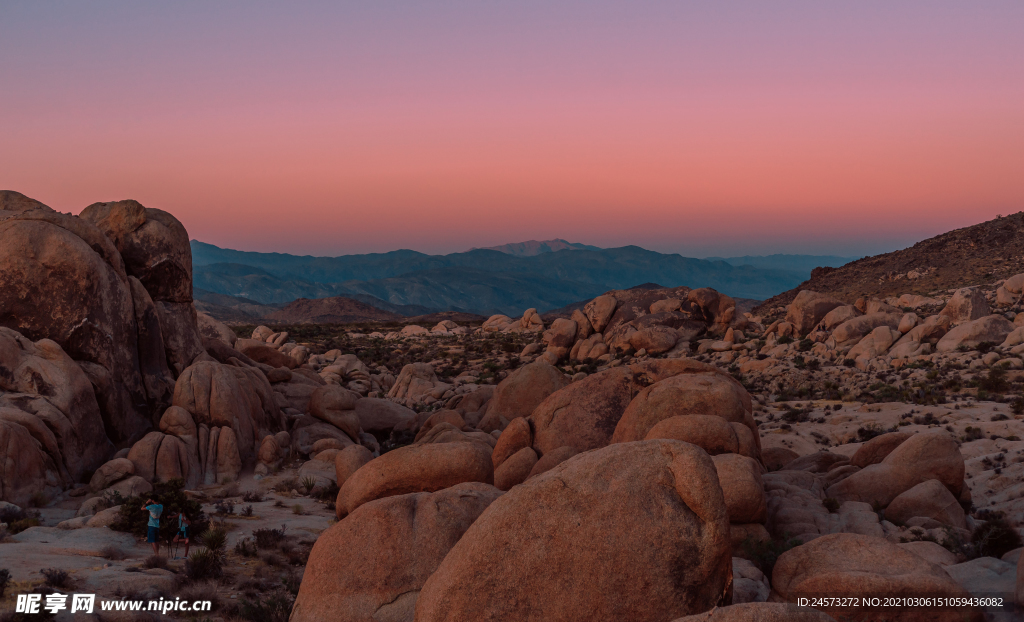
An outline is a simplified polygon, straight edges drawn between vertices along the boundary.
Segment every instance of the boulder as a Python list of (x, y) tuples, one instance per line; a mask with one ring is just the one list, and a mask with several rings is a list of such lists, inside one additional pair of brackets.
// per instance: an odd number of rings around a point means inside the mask
[(451, 410), (440, 410), (430, 415), (422, 425), (415, 438), (417, 442), (424, 438), (427, 433), (436, 426), (445, 423), (450, 424), (460, 431), (465, 426), (465, 422), (458, 412)]
[(201, 337), (209, 339), (216, 339), (233, 346), (237, 339), (235, 333), (228, 327), (208, 314), (203, 312), (197, 312), (197, 317), (199, 332)]
[(849, 320), (864, 315), (852, 305), (844, 305), (835, 308), (826, 314), (819, 323), (820, 327), (827, 331), (832, 331), (838, 326)]
[(359, 422), (360, 427), (366, 432), (384, 434), (389, 434), (395, 427), (404, 427), (415, 421), (417, 416), (415, 411), (389, 400), (377, 398), (362, 398), (355, 402), (354, 410)]
[(519, 417), (512, 420), (499, 437), (492, 452), (492, 461), (495, 469), (498, 469), (505, 460), (522, 449), (532, 445), (532, 433), (529, 422), (525, 418)]
[(310, 399), (310, 414), (317, 418), (330, 424), (342, 431), (358, 444), (359, 438), (360, 420), (355, 410), (359, 398), (358, 394), (335, 385), (324, 385), (315, 390)]
[(133, 462), (126, 458), (116, 458), (105, 463), (95, 471), (89, 483), (89, 489), (94, 492), (98, 492), (108, 487), (112, 484), (135, 474), (135, 467)]
[(364, 503), (384, 497), (415, 492), (430, 492), (450, 487), (463, 482), (481, 482), (493, 485), (493, 470), (490, 447), (479, 442), (457, 442), (453, 443), (433, 443), (412, 445), (395, 449), (368, 463), (351, 475), (341, 487), (336, 502), (336, 513), (340, 520)]
[(910, 519), (916, 517), (924, 517), (933, 519), (943, 524), (963, 529), (966, 528), (965, 512), (957, 500), (942, 483), (934, 479), (923, 482), (898, 495), (888, 506), (885, 511), (886, 519), (897, 524), (904, 524)]
[(760, 473), (760, 465), (752, 458), (735, 454), (727, 453), (712, 456), (727, 507), (730, 523), (735, 524), (764, 523), (767, 517), (767, 508), (763, 482)]
[(1001, 315), (991, 315), (971, 321), (967, 321), (949, 330), (938, 342), (935, 349), (939, 352), (952, 352), (962, 347), (975, 348), (983, 342), (990, 342), (996, 345), (1001, 344), (1015, 328), (1014, 324)]
[(248, 367), (237, 367), (210, 361), (202, 361), (188, 367), (179, 377), (175, 385), (173, 404), (190, 413), (195, 424), (210, 427), (229, 427), (235, 431), (238, 449), (244, 462), (249, 463), (254, 459), (254, 450), (265, 435), (275, 433), (285, 427), (282, 414), (272, 396), (273, 392), (269, 382), (261, 371)]
[(570, 320), (576, 322), (577, 330), (574, 341), (579, 341), (587, 338), (595, 331), (587, 317), (580, 309), (576, 309), (572, 312)]
[(761, 453), (762, 460), (765, 466), (768, 471), (777, 471), (783, 468), (787, 464), (799, 458), (799, 454), (790, 449), (783, 447), (762, 448)]
[(578, 328), (576, 322), (572, 320), (563, 318), (558, 318), (553, 321), (551, 325), (543, 334), (543, 340), (549, 347), (568, 348), (574, 343)]
[(524, 447), (506, 460), (494, 472), (494, 484), (499, 490), (506, 491), (526, 480), (531, 474), (534, 468), (538, 463), (538, 457), (535, 451), (530, 447)]
[(322, 534), (311, 551), (291, 616), (291, 622), (320, 622), (325, 620), (364, 621), (412, 621), (420, 589), (475, 520), (501, 493), (491, 486), (479, 483), (465, 483), (437, 492), (425, 492), (395, 496), (365, 504)]
[(943, 567), (953, 565), (957, 563), (957, 556), (947, 549), (935, 542), (924, 540), (920, 540), (898, 544), (900, 547), (913, 553), (923, 558), (929, 562)]
[(589, 321), (595, 332), (602, 333), (615, 311), (618, 303), (614, 296), (608, 295), (603, 295), (597, 297), (589, 302), (584, 307), (584, 313)]
[(649, 354), (660, 354), (671, 350), (676, 344), (679, 337), (678, 333), (674, 329), (664, 326), (657, 326), (640, 329), (629, 336), (629, 345), (635, 350), (645, 350)]
[[(729, 529), (725, 505), (712, 461), (701, 449), (679, 441), (658, 440), (616, 445), (586, 453), (516, 487), (492, 503), (458, 541), (423, 586), (416, 605), (417, 622), (449, 620), (504, 620), (558, 622), (578, 621), (665, 620), (705, 611), (730, 601), (732, 580)], [(614, 568), (615, 572), (594, 572), (598, 568)]]
[(388, 394), (388, 398), (417, 402), (421, 401), (433, 391), (439, 382), (433, 369), (429, 363), (411, 363), (404, 366)]
[[(968, 593), (940, 567), (882, 538), (846, 533), (839, 533), (822, 536), (782, 554), (775, 565), (771, 581), (774, 592), (784, 601), (792, 603), (805, 596), (862, 597), (869, 595), (892, 597), (969, 597)], [(873, 609), (871, 613), (881, 619), (904, 622), (934, 620), (954, 622), (966, 620), (980, 622), (982, 618), (979, 611), (961, 607), (900, 607), (887, 609)], [(866, 610), (861, 607), (817, 607), (837, 619), (847, 616), (863, 616)]]
[(366, 447), (359, 445), (352, 445), (343, 449), (336, 454), (334, 460), (336, 475), (335, 480), (339, 487), (343, 485), (359, 468), (373, 460), (373, 454)]
[(573, 457), (579, 453), (573, 446), (565, 446), (546, 453), (536, 462), (528, 473), (528, 477), (534, 477), (550, 470)]
[(8, 213), (0, 223), (0, 325), (15, 330), (29, 340), (51, 339), (73, 360), (93, 365), (95, 369), (87, 370), (106, 429), (114, 436), (114, 443), (127, 443), (140, 438), (151, 425), (148, 396), (139, 366), (138, 329), (129, 279), (121, 256), (111, 241), (89, 221), (54, 211), (40, 203), (22, 197), (22, 210)]
[(257, 463), (266, 465), (268, 472), (277, 468), (280, 464), (282, 456), (281, 449), (275, 437), (267, 434), (261, 442), (257, 455)]
[(37, 481), (42, 487), (54, 486), (61, 488), (81, 479), (85, 473), (102, 465), (114, 449), (106, 433), (103, 416), (88, 377), (57, 343), (48, 339), (33, 342), (12, 329), (0, 327), (0, 418), (8, 429), (5, 435), (9, 443), (29, 436), (34, 440), (22, 447), (0, 445), (0, 465), (7, 464), (9, 468), (0, 468), (0, 498), (15, 502), (28, 500), (23, 493)]
[(519, 417), (527, 417), (551, 394), (569, 385), (571, 381), (561, 371), (546, 362), (538, 361), (523, 366), (516, 370), (498, 384), (488, 410), (488, 415), (502, 417), (510, 421)]
[(897, 447), (912, 436), (912, 432), (889, 432), (875, 437), (867, 441), (860, 446), (850, 459), (850, 464), (862, 468), (879, 463)]
[(798, 334), (802, 336), (810, 333), (819, 322), (831, 311), (843, 305), (842, 302), (830, 296), (809, 290), (802, 290), (797, 294), (792, 303), (788, 306), (785, 321), (792, 323), (795, 327)]
[(956, 324), (980, 319), (991, 313), (988, 303), (983, 293), (978, 288), (963, 288), (956, 291), (939, 314), (948, 317)]
[(812, 454), (802, 456), (783, 466), (781, 470), (788, 471), (805, 471), (822, 474), (827, 472), (833, 468), (837, 463), (845, 463), (848, 459), (844, 456), (823, 450)]
[(723, 372), (715, 370), (679, 374), (655, 383), (639, 392), (626, 409), (616, 427), (611, 442), (629, 442), (643, 439), (656, 424), (666, 419), (679, 416), (700, 415), (717, 417), (726, 422), (735, 422), (748, 425), (756, 435), (756, 425), (752, 418), (750, 396), (737, 381)]
[(680, 415), (664, 419), (655, 424), (645, 436), (645, 440), (658, 439), (672, 439), (690, 443), (700, 447), (713, 456), (718, 454), (729, 453), (736, 454), (739, 450), (739, 444), (736, 433), (728, 421), (720, 417), (708, 415)]
[(887, 506), (900, 494), (927, 480), (937, 479), (956, 497), (960, 495), (964, 482), (965, 464), (956, 441), (944, 431), (918, 433), (900, 444), (879, 463), (870, 465), (827, 488), (827, 496), (842, 501), (856, 501)]
[(234, 348), (257, 363), (267, 365), (273, 368), (285, 367), (291, 369), (297, 367), (292, 358), (281, 352), (276, 348), (266, 343), (251, 339), (237, 339), (234, 345)]
[(893, 329), (897, 328), (902, 318), (901, 314), (873, 313), (855, 317), (842, 323), (833, 330), (831, 338), (837, 347), (853, 346), (863, 338), (877, 328), (883, 326)]
[(223, 483), (237, 480), (242, 470), (242, 460), (234, 430), (228, 427), (222, 427), (218, 438), (216, 454), (216, 482)]

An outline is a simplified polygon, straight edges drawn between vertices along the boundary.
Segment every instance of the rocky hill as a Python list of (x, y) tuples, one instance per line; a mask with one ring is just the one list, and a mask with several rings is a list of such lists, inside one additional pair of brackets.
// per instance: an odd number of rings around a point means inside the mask
[(922, 295), (968, 286), (989, 284), (1024, 271), (1024, 211), (953, 231), (922, 241), (907, 249), (860, 259), (838, 268), (818, 268), (813, 271), (810, 279), (790, 290), (766, 300), (755, 309), (755, 313), (767, 313), (790, 304), (800, 290), (816, 291), (850, 303), (863, 296), (886, 297), (908, 293)]

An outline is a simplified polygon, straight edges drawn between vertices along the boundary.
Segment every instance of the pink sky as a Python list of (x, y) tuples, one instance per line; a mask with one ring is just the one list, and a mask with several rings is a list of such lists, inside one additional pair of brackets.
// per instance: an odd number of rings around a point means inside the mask
[(272, 3), (25, 3), (0, 9), (0, 188), (20, 191), (63, 211), (77, 212), (93, 201), (133, 198), (176, 214), (195, 238), (230, 248), (330, 255), (409, 248), (436, 253), (531, 239), (561, 238), (603, 246), (632, 244), (694, 256), (774, 253), (861, 254), (894, 249), (935, 234), (1024, 208), (1024, 4), (1018, 0), (973, 3), (933, 2), (779, 3), (582, 2)]

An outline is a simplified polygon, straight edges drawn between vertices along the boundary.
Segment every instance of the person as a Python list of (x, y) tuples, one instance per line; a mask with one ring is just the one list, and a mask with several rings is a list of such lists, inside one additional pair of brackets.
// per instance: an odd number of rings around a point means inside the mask
[[(176, 543), (183, 541), (185, 545), (184, 557), (188, 557), (190, 543), (188, 529), (191, 523), (183, 511), (181, 511), (169, 517), (172, 520), (177, 517), (178, 521), (178, 529), (172, 541)], [(180, 559), (176, 555), (175, 559)]]
[(147, 542), (151, 544), (155, 555), (159, 555), (159, 547), (158, 538), (160, 523), (160, 519), (163, 509), (163, 505), (158, 503), (151, 498), (147, 500), (143, 510), (148, 511), (149, 515), (147, 538)]

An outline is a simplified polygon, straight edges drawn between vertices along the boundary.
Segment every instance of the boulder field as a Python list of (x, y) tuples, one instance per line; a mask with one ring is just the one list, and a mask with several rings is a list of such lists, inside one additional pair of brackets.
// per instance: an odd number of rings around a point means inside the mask
[[(1017, 613), (976, 606), (864, 610), (824, 601), (797, 607), (798, 599), (815, 596), (998, 597), (1024, 605), (1019, 533), (1024, 506), (1024, 399), (1014, 397), (1024, 379), (1024, 315), (1017, 315), (1024, 274), (993, 286), (851, 302), (804, 290), (789, 305), (762, 316), (742, 312), (734, 299), (707, 288), (641, 288), (609, 292), (554, 318), (528, 309), (517, 319), (498, 314), (473, 327), (445, 319), (429, 330), (417, 325), (345, 336), (344, 349), (294, 337), (300, 328), (258, 326), (241, 334), (194, 307), (188, 233), (171, 214), (129, 201), (93, 204), (74, 217), (12, 192), (0, 194), (0, 504), (13, 517), (25, 505), (57, 504), (76, 515), (0, 546), (40, 540), (92, 541), (91, 529), (106, 530), (117, 514), (108, 499), (146, 493), (157, 483), (179, 478), (193, 499), (235, 483), (282, 482), (280, 494), (296, 499), (298, 485), (319, 492), (323, 525), (305, 563), (290, 621), (670, 621), (984, 620)], [(277, 504), (254, 501), (269, 517)]]

